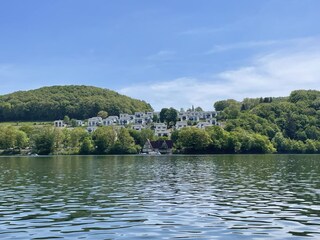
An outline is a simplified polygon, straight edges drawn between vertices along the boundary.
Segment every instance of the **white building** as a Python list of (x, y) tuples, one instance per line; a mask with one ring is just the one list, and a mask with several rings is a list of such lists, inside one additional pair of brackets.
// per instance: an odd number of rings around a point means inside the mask
[(111, 126), (118, 125), (119, 121), (119, 117), (117, 116), (111, 116), (107, 117), (108, 118), (102, 120), (102, 125), (105, 126)]
[(84, 126), (84, 122), (81, 120), (76, 120), (76, 126), (81, 127), (79, 126)]
[(57, 127), (65, 127), (65, 125), (63, 121), (64, 120), (58, 120), (54, 121), (54, 126)]
[(125, 113), (121, 114), (120, 113), (119, 124), (122, 125), (133, 124), (134, 122), (135, 117), (134, 115), (130, 115)]
[(167, 125), (164, 123), (157, 123), (153, 126), (155, 126), (155, 135), (159, 137), (164, 136), (170, 136), (171, 133), (170, 130), (167, 129)]
[(143, 129), (145, 129), (144, 125), (138, 124), (134, 124), (134, 126), (133, 124), (131, 128), (135, 130), (140, 131)]
[(188, 126), (187, 121), (177, 121), (175, 126), (176, 130), (179, 130), (183, 128)]
[(102, 124), (102, 118), (100, 117), (93, 117), (88, 119), (88, 124), (87, 131), (90, 132), (94, 132), (97, 128), (99, 126)]
[(88, 127), (100, 126), (102, 123), (102, 118), (100, 117), (91, 117), (93, 118), (89, 118), (88, 121)]
[(178, 120), (181, 121), (188, 121), (197, 122), (201, 120), (205, 120), (212, 119), (216, 117), (216, 112), (214, 111), (199, 111), (201, 112), (193, 111), (188, 111), (184, 112), (179, 112), (178, 115)]
[(211, 123), (207, 122), (200, 122), (197, 124), (197, 128), (201, 129), (205, 129), (207, 127), (213, 126)]

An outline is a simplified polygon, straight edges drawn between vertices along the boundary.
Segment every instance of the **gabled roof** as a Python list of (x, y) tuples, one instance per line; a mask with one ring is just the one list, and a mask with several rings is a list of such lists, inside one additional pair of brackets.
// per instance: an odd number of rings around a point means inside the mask
[(171, 149), (173, 147), (173, 143), (172, 140), (158, 140), (156, 141), (150, 141), (151, 146), (155, 149), (167, 148)]

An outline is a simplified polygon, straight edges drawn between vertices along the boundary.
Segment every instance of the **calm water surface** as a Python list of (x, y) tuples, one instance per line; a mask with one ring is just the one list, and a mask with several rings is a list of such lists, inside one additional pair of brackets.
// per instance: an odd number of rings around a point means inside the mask
[(54, 238), (77, 239), (171, 239), (175, 238), (190, 239), (292, 239), (311, 238), (320, 239), (320, 155), (252, 155), (230, 156), (222, 155), (218, 156), (93, 156), (27, 157), (0, 157), (0, 239), (47, 239)]

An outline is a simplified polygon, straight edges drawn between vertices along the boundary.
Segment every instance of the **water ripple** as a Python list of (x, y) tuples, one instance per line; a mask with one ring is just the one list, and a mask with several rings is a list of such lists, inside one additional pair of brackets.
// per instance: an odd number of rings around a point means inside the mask
[(179, 238), (188, 239), (263, 239), (267, 238), (282, 239), (320, 238), (320, 167), (318, 163), (319, 156), (272, 155), (272, 156), (243, 155), (239, 156), (162, 156), (156, 157), (136, 156), (78, 157), (14, 158), (0, 158), (0, 175), (0, 239), (7, 239), (138, 239), (148, 238), (165, 239)]

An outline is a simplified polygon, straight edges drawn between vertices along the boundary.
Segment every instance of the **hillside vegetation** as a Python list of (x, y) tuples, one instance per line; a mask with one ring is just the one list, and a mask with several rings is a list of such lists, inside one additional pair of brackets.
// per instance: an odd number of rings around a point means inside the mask
[(136, 111), (151, 111), (152, 107), (148, 103), (125, 96), (113, 91), (96, 87), (71, 85), (69, 86), (59, 86), (45, 87), (34, 90), (26, 91), (20, 91), (5, 95), (0, 96), (0, 121), (50, 121), (60, 119), (67, 115), (71, 118), (80, 119), (84, 119), (95, 116), (101, 110), (106, 111), (111, 115), (119, 115), (119, 113), (133, 113)]
[(267, 137), (272, 143), (278, 152), (307, 153), (320, 152), (320, 91), (312, 90), (296, 90), (291, 93), (289, 97), (277, 98), (270, 98), (272, 97), (252, 99), (247, 98), (240, 102), (233, 100), (229, 100), (219, 101), (214, 104), (216, 110), (220, 111), (219, 120), (223, 123), (225, 131), (230, 132), (245, 131), (250, 134), (255, 133)]
[(214, 107), (218, 112), (217, 119), (222, 126), (216, 126), (208, 127), (204, 130), (195, 128), (185, 128), (173, 132), (171, 138), (173, 141), (177, 152), (188, 153), (320, 153), (320, 91), (310, 90), (298, 90), (292, 92), (289, 97), (274, 98), (270, 97), (252, 99), (247, 98), (240, 102), (232, 99), (224, 100), (214, 103)]

